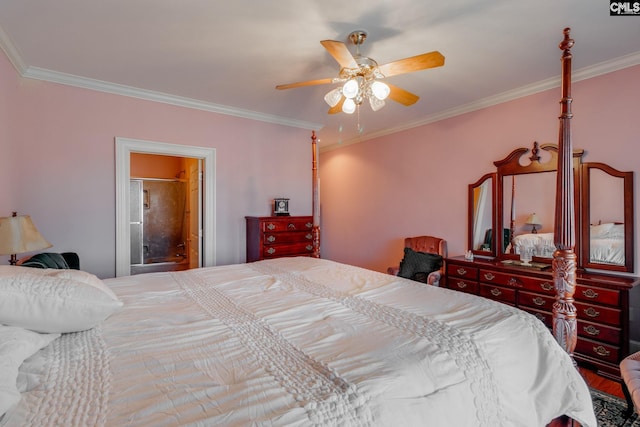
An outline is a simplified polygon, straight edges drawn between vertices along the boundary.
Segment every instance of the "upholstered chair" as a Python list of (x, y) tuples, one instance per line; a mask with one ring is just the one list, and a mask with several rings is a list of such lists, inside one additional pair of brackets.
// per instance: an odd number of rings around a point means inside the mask
[[(399, 275), (439, 287), (440, 278), (444, 275), (444, 259), (447, 255), (447, 242), (442, 238), (431, 236), (417, 236), (405, 238), (404, 242), (405, 250), (405, 255), (400, 265), (387, 268), (388, 273), (394, 275)], [(428, 265), (435, 260), (439, 259), (439, 267), (434, 271), (419, 271), (423, 269), (415, 265), (415, 262), (420, 262), (418, 258), (422, 254), (430, 254)], [(409, 261), (414, 262), (413, 266), (410, 271), (406, 272), (406, 268)], [(412, 256), (411, 260), (407, 257)], [(431, 268), (425, 267), (426, 270)]]
[(640, 409), (640, 351), (639, 351), (628, 356), (620, 362), (620, 369), (622, 380), (623, 378), (622, 388), (627, 401), (627, 413), (630, 414), (635, 410)]

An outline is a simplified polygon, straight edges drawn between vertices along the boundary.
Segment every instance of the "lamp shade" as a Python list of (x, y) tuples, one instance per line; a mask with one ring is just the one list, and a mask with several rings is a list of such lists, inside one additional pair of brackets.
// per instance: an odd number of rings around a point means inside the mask
[(533, 213), (526, 219), (525, 223), (528, 225), (540, 225), (541, 223), (541, 222), (535, 213)]
[(5, 255), (21, 253), (39, 250), (53, 246), (41, 235), (28, 215), (18, 216), (4, 217), (0, 218), (0, 255)]

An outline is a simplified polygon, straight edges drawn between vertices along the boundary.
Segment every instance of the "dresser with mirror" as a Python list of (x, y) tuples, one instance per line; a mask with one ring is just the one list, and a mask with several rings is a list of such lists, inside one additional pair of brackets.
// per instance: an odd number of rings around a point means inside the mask
[[(518, 148), (502, 159), (494, 162), (496, 170), (486, 174), (468, 187), (468, 251), (466, 256), (447, 258), (444, 287), (483, 296), (530, 312), (551, 328), (553, 322), (552, 307), (556, 299), (552, 270), (554, 250), (555, 215), (558, 145), (533, 143), (531, 148)], [(611, 378), (619, 379), (619, 363), (630, 351), (630, 302), (640, 290), (638, 278), (634, 276), (634, 207), (633, 172), (623, 172), (603, 163), (583, 161), (586, 156), (583, 150), (573, 150), (573, 220), (575, 224), (576, 288), (573, 296), (577, 313), (577, 341), (573, 357), (577, 362)]]

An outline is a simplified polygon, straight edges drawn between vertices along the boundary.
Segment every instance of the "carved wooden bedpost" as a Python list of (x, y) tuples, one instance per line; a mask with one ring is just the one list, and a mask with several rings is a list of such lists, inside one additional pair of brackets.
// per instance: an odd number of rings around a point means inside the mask
[(313, 218), (312, 239), (313, 249), (312, 256), (316, 258), (320, 258), (320, 204), (319, 183), (317, 165), (317, 138), (313, 130), (311, 138), (312, 142), (312, 206)]
[(563, 52), (562, 59), (562, 83), (561, 114), (559, 118), (558, 166), (556, 194), (554, 237), (555, 249), (553, 261), (553, 276), (556, 292), (556, 300), (553, 306), (553, 333), (557, 341), (569, 354), (572, 358), (577, 339), (577, 315), (573, 297), (576, 285), (575, 224), (574, 201), (574, 177), (570, 121), (572, 117), (571, 108), (571, 63), (572, 55), (570, 49), (575, 43), (569, 36), (570, 28), (564, 28), (564, 40), (558, 45)]

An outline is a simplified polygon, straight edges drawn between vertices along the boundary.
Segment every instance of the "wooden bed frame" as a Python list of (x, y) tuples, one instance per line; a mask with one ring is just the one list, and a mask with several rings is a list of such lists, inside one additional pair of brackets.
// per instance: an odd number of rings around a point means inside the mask
[[(576, 286), (576, 274), (577, 258), (575, 252), (575, 238), (576, 232), (574, 206), (574, 191), (573, 152), (570, 123), (572, 117), (571, 108), (571, 64), (572, 56), (571, 49), (575, 42), (570, 37), (570, 27), (563, 30), (564, 37), (559, 47), (563, 52), (561, 58), (561, 113), (559, 117), (558, 161), (557, 170), (556, 197), (554, 223), (554, 242), (556, 249), (553, 256), (552, 268), (554, 285), (556, 292), (556, 301), (553, 306), (553, 335), (562, 348), (572, 357), (577, 341), (577, 313), (573, 297)], [(319, 186), (317, 167), (317, 143), (315, 131), (311, 132), (312, 147), (313, 235), (313, 257), (320, 257)], [(564, 416), (552, 421), (547, 427), (580, 426), (576, 421)]]

